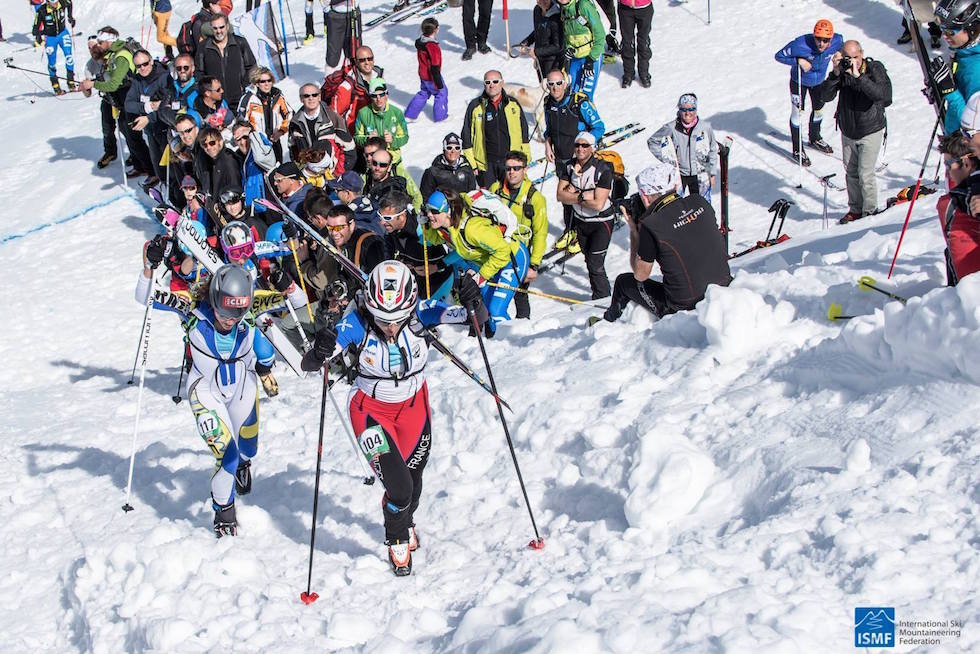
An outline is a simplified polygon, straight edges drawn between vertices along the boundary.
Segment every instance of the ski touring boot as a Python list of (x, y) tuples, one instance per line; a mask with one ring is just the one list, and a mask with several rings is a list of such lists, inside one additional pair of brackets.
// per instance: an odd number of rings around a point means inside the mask
[(235, 480), (236, 494), (241, 495), (246, 495), (251, 492), (252, 484), (252, 478), (250, 470), (251, 460), (240, 461), (235, 474)]
[(410, 544), (396, 539), (394, 542), (388, 542), (388, 559), (393, 572), (397, 576), (409, 576), (412, 572), (412, 561)]
[(213, 502), (214, 512), (214, 529), (217, 539), (226, 536), (237, 536), (237, 522), (234, 501), (226, 505), (219, 505)]

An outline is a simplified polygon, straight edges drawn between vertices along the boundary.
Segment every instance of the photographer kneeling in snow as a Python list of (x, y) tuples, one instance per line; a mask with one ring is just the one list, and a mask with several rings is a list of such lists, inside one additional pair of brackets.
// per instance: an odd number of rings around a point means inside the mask
[[(638, 193), (626, 200), (620, 209), (625, 216), (630, 230), (630, 264), (633, 272), (620, 274), (616, 279), (610, 306), (602, 317), (611, 322), (617, 320), (630, 301), (636, 302), (659, 317), (674, 312), (691, 309), (702, 299), (709, 283), (727, 287), (731, 280), (727, 254), (713, 209), (701, 195), (679, 196), (676, 189), (678, 182), (673, 164), (659, 162), (640, 172), (636, 178)], [(662, 283), (649, 279), (654, 262), (659, 262), (663, 277)], [(590, 318), (590, 324), (595, 324), (600, 318)]]

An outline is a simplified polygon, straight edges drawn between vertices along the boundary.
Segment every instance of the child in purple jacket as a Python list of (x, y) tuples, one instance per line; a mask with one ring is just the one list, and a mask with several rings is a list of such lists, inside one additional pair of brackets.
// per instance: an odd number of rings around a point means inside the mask
[(405, 111), (405, 117), (409, 120), (415, 120), (419, 115), (430, 97), (434, 95), (433, 118), (436, 123), (448, 118), (448, 90), (441, 74), (442, 55), (440, 46), (435, 39), (438, 33), (439, 25), (438, 21), (432, 17), (428, 17), (423, 20), (421, 27), (421, 37), (414, 43), (417, 50), (418, 68), (421, 88), (408, 105)]

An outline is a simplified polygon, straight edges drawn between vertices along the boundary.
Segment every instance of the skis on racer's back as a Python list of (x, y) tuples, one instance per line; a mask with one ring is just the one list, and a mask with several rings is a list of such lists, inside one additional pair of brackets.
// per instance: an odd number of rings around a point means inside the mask
[(934, 100), (932, 104), (941, 122), (945, 122), (945, 102), (929, 70), (930, 64), (925, 44), (920, 32), (920, 24), (917, 20), (909, 0), (901, 0), (902, 8), (908, 30), (912, 37), (912, 44), (923, 75), (923, 82), (931, 91)]
[[(607, 145), (602, 142), (602, 140), (614, 136), (635, 128), (640, 127), (640, 123), (634, 122), (630, 122), (620, 127), (608, 130), (603, 134), (596, 149), (601, 149)], [(547, 159), (544, 155), (531, 161), (528, 165), (528, 169), (536, 166), (542, 163)]]
[(370, 29), (384, 22), (408, 13), (413, 9), (419, 9), (423, 3), (422, 1), (410, 2), (396, 3), (391, 9), (372, 19), (364, 24), (364, 29)]
[[(645, 130), (646, 126), (640, 126), (632, 129), (621, 134), (615, 138), (607, 142), (601, 143), (596, 146), (596, 150), (607, 149)], [(553, 170), (542, 176), (532, 180), (532, 184), (537, 186), (550, 179), (556, 175), (556, 171)]]

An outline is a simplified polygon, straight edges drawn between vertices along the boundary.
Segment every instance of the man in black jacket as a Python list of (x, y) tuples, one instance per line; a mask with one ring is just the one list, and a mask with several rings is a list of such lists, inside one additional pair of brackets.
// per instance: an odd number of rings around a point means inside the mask
[(845, 166), (849, 211), (839, 222), (846, 223), (869, 215), (877, 209), (877, 190), (875, 174), (875, 165), (881, 148), (886, 127), (885, 108), (892, 103), (892, 86), (885, 68), (880, 62), (866, 57), (858, 41), (850, 40), (832, 57), (833, 71), (815, 91), (824, 102), (829, 102), (840, 92), (836, 115), (837, 125), (841, 132), (843, 161)]
[(214, 127), (208, 126), (199, 130), (198, 137), (198, 143), (201, 149), (194, 156), (194, 175), (199, 183), (199, 190), (207, 197), (209, 207), (218, 200), (219, 194), (225, 189), (231, 187), (241, 187), (241, 165), (229, 149), (225, 148), (221, 132)]
[(462, 138), (455, 133), (449, 133), (443, 139), (443, 153), (434, 158), (430, 167), (424, 171), (420, 182), (419, 189), (422, 198), (427, 199), (436, 189), (451, 189), (461, 193), (477, 189), (475, 173), (466, 158), (462, 156)]
[(148, 51), (140, 49), (133, 56), (135, 74), (132, 79), (125, 103), (126, 114), (134, 118), (131, 126), (145, 137), (152, 167), (151, 175), (144, 181), (145, 189), (167, 178), (166, 168), (159, 163), (167, 144), (168, 134), (168, 127), (160, 118), (158, 112), (164, 96), (164, 88), (171, 79), (165, 67), (154, 60)]
[(565, 47), (562, 28), (560, 7), (555, 0), (536, 0), (536, 6), (533, 12), (533, 31), (518, 46), (522, 53), (526, 52), (534, 58), (537, 64), (536, 69), (540, 82), (550, 71), (561, 69), (563, 65)]
[(232, 111), (236, 111), (248, 82), (249, 74), (256, 65), (256, 61), (249, 45), (243, 37), (230, 33), (228, 18), (222, 14), (213, 17), (210, 23), (213, 35), (199, 46), (196, 53), (196, 68), (201, 75), (216, 77), (224, 86), (225, 99)]
[[(709, 283), (727, 287), (731, 280), (726, 249), (712, 208), (701, 195), (695, 193), (682, 198), (676, 192), (678, 181), (673, 164), (659, 162), (640, 172), (636, 179), (639, 196), (622, 208), (630, 230), (630, 264), (633, 272), (620, 274), (615, 281), (611, 304), (602, 318), (611, 322), (618, 319), (630, 301), (636, 302), (659, 317), (679, 311), (692, 309), (704, 296)], [(649, 279), (654, 262), (659, 263), (663, 277), (662, 283)], [(595, 317), (590, 324), (597, 322)]]

